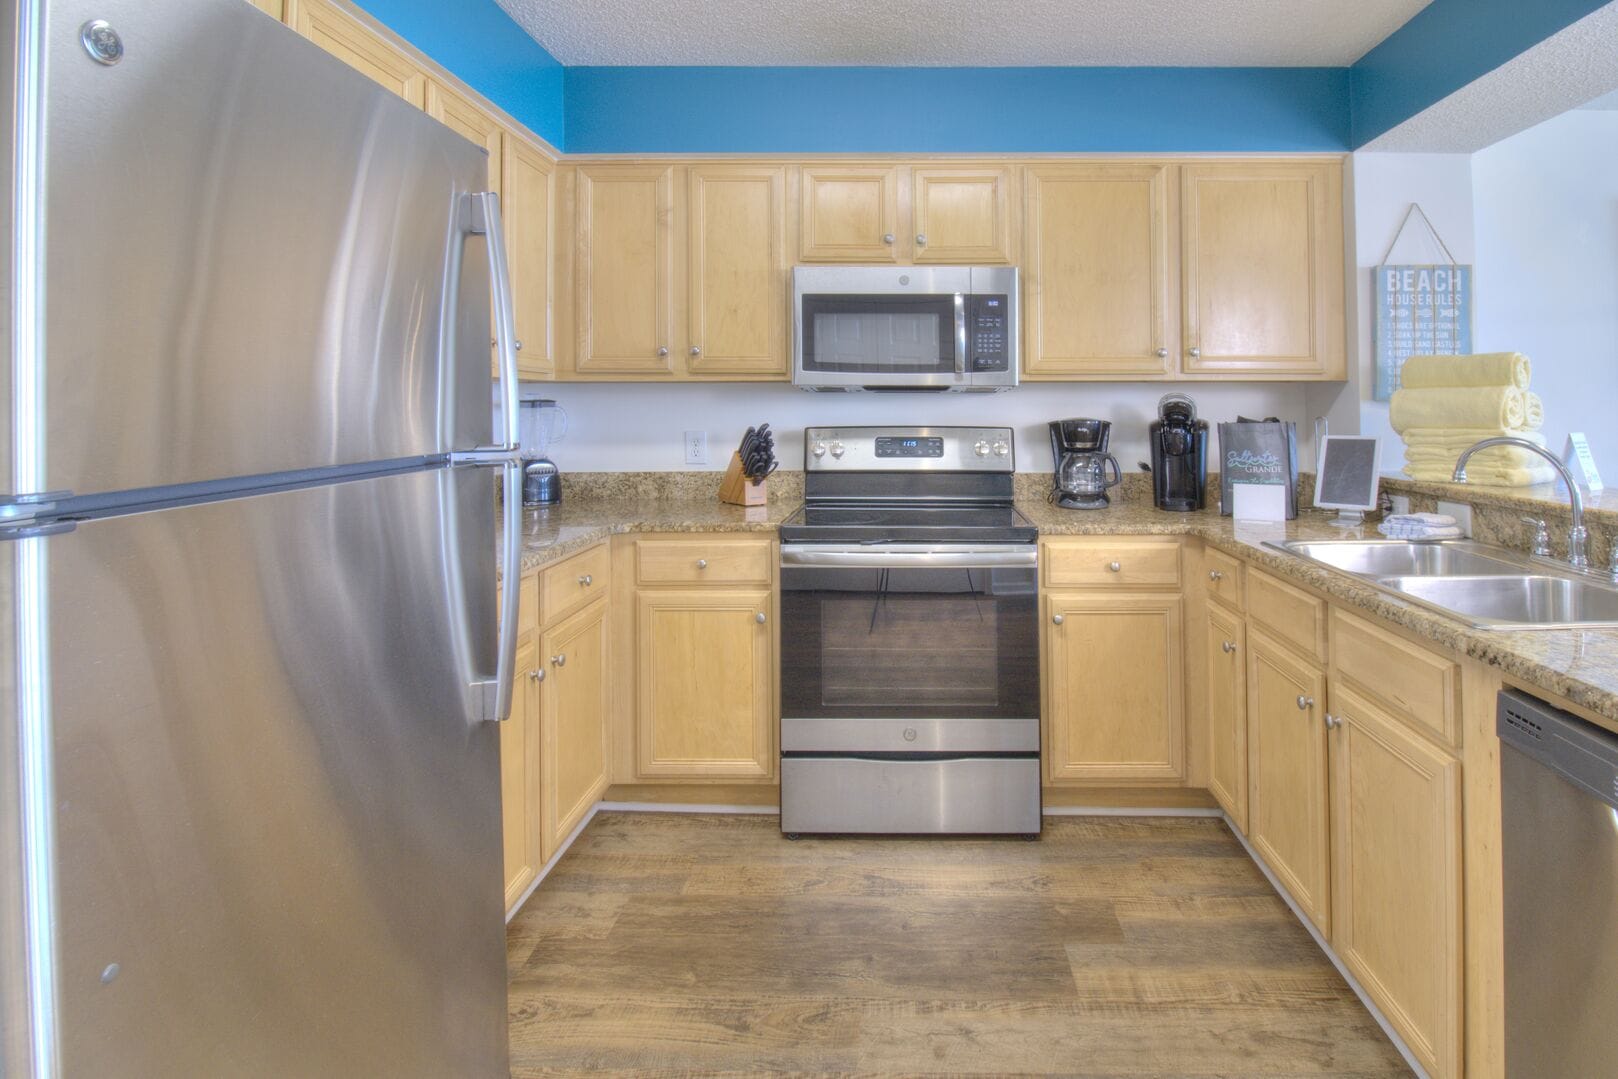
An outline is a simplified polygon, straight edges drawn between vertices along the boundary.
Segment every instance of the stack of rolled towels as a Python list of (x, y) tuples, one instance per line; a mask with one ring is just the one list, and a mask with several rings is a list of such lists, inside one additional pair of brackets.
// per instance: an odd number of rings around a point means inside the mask
[(1413, 513), (1386, 516), (1378, 526), (1378, 531), (1387, 536), (1400, 539), (1437, 539), (1460, 538), (1463, 534), (1455, 517), (1433, 513)]
[[(1529, 359), (1518, 352), (1456, 356), (1414, 356), (1405, 361), (1400, 375), (1401, 387), (1390, 400), (1390, 424), (1406, 443), (1406, 474), (1417, 480), (1450, 482), (1459, 454), (1482, 439), (1507, 435), (1544, 446), (1542, 401), (1528, 389), (1531, 372)], [(1467, 463), (1468, 483), (1514, 487), (1554, 482), (1555, 470), (1541, 457), (1523, 448), (1490, 447), (1473, 455)]]

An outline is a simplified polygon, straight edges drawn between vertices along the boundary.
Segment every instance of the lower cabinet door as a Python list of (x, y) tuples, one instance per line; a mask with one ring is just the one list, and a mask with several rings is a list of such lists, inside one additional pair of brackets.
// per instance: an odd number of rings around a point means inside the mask
[(542, 635), (539, 662), (546, 672), (540, 697), (540, 828), (542, 864), (550, 859), (562, 842), (588, 813), (607, 785), (608, 650), (605, 600), (601, 600), (554, 626)]
[(1209, 603), (1206, 617), (1206, 658), (1210, 752), (1209, 789), (1236, 827), (1245, 833), (1247, 829), (1248, 792), (1245, 645), (1245, 623), (1241, 617)]
[(637, 594), (635, 638), (637, 650), (636, 762), (639, 778), (686, 778), (771, 779), (775, 771), (775, 694), (772, 676), (773, 605), (769, 590), (717, 588), (687, 591), (642, 591)]
[(1332, 714), (1341, 724), (1330, 732), (1334, 869), (1332, 938), (1336, 951), (1399, 1032), (1427, 1072), (1434, 1077), (1461, 1075), (1463, 1047), (1460, 764), (1455, 758), (1409, 730), (1407, 726), (1352, 690), (1332, 687)]
[(1251, 626), (1248, 633), (1247, 686), (1249, 798), (1247, 835), (1253, 847), (1303, 911), (1323, 934), (1330, 932), (1328, 811), (1324, 673), (1261, 631)]
[(541, 855), (536, 808), (538, 784), (539, 735), (537, 718), (538, 696), (536, 688), (537, 661), (535, 643), (531, 640), (519, 646), (516, 656), (511, 715), (500, 726), (501, 791), (505, 889), (505, 901), (508, 909), (519, 899), (533, 881), (543, 859)]
[(1049, 780), (1116, 783), (1180, 781), (1185, 776), (1181, 599), (1177, 593), (1115, 593), (1099, 590), (1079, 593), (1048, 594), (1045, 626), (1048, 683), (1046, 760)]

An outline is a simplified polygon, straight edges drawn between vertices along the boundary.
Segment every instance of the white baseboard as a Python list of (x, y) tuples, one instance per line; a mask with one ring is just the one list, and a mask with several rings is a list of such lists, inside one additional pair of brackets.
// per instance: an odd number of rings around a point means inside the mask
[(1211, 807), (1170, 807), (1048, 806), (1043, 809), (1043, 815), (1047, 817), (1070, 816), (1108, 816), (1127, 817), (1132, 816), (1221, 818), (1225, 815), (1220, 809)]
[(1265, 878), (1338, 971), (1419, 1079), (1430, 1079), (1402, 1038), (1341, 960), (1335, 951), (1295, 902), (1288, 892), (1253, 849), (1244, 836), (1227, 815), (1220, 813), (1232, 834), (1236, 837)]
[(560, 845), (555, 853), (537, 872), (534, 880), (520, 897), (507, 911), (506, 922), (510, 922), (541, 884), (551, 870), (565, 854), (577, 838), (590, 823), (602, 807), (602, 803), (597, 802)]
[(694, 804), (635, 802), (604, 802), (597, 803), (596, 809), (603, 811), (674, 813), (774, 815), (779, 813), (779, 807), (774, 805), (762, 806), (716, 804)]

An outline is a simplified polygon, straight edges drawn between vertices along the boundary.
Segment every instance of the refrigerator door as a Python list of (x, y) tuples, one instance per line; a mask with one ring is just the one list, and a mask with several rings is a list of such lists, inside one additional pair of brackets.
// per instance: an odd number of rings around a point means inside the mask
[(457, 687), (494, 662), (494, 539), (487, 470), (442, 468), (94, 521), (48, 539), (60, 1063), (62, 1075), (505, 1076), (508, 1062), (498, 732)]
[[(245, 3), (219, 0), (149, 0), (111, 5), (90, 0), (22, 0), (44, 12), (46, 251), (46, 488), (84, 495), (443, 453), (490, 443), (490, 281), (483, 236), (470, 235), (462, 195), (485, 187), (485, 152)], [(99, 18), (117, 38), (123, 53), (114, 63), (98, 62), (82, 28)]]

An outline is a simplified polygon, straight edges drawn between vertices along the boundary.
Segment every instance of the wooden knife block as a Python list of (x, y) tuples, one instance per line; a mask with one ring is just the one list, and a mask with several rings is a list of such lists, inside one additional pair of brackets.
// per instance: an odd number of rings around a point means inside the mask
[(719, 488), (719, 500), (728, 504), (746, 506), (761, 506), (767, 503), (767, 479), (754, 483), (748, 480), (743, 471), (742, 459), (739, 452), (733, 451), (730, 461)]

